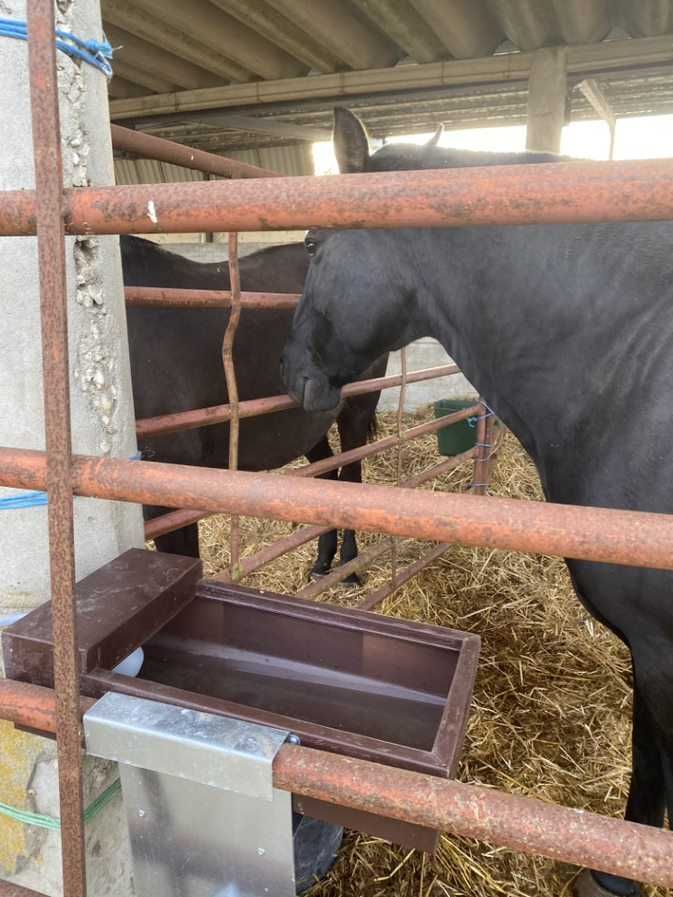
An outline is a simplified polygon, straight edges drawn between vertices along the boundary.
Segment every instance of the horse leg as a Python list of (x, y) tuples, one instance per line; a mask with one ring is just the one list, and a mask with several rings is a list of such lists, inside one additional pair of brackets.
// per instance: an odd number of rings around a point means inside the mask
[[(365, 445), (372, 426), (375, 413), (375, 403), (373, 404), (370, 396), (365, 396), (366, 402), (356, 403), (355, 399), (347, 403), (337, 420), (342, 451), (347, 451)], [(343, 534), (340, 557), (341, 563), (345, 564), (358, 556), (358, 549), (355, 531), (346, 529)], [(339, 479), (342, 482), (362, 483), (362, 461), (355, 461), (341, 468)], [(357, 573), (353, 573), (344, 580), (345, 584), (361, 585), (361, 580)]]
[(172, 554), (177, 554), (189, 557), (200, 558), (198, 524), (194, 523), (172, 532), (158, 537), (154, 540), (157, 551)]
[[(337, 552), (337, 530), (332, 530), (319, 537), (318, 544), (318, 554), (315, 562), (310, 572), (310, 578), (314, 579), (324, 575), (331, 569), (332, 562)], [(326, 434), (305, 456), (312, 463), (334, 456)], [(319, 478), (338, 479), (338, 470), (328, 471)]]
[[(668, 785), (669, 814), (673, 801), (673, 784), (672, 767), (673, 753), (664, 754), (660, 727), (654, 718), (648, 705), (649, 689), (638, 682), (637, 663), (634, 657), (634, 697), (632, 743), (633, 748), (632, 773), (625, 817), (629, 821), (659, 827), (663, 825), (666, 801), (666, 791), (664, 784)], [(643, 893), (640, 886), (631, 880), (601, 872), (584, 869), (575, 883), (575, 894), (579, 897), (637, 897)]]

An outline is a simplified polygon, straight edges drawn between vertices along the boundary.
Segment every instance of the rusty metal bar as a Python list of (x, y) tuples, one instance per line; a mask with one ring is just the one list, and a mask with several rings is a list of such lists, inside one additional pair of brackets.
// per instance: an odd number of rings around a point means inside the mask
[(489, 485), (489, 477), (491, 453), (493, 447), (491, 443), (493, 432), (493, 413), (483, 400), (480, 400), (479, 415), (477, 421), (475, 457), (473, 479), (470, 489), (474, 494), (485, 495)]
[[(317, 476), (322, 473), (381, 452), (396, 444), (397, 436), (392, 436), (381, 439), (362, 447), (337, 454), (330, 458), (301, 467), (288, 469), (284, 475), (305, 476)], [(196, 522), (208, 516), (210, 512), (202, 511), (177, 510), (163, 514), (145, 523), (145, 540), (153, 539)], [(433, 432), (462, 419), (465, 414), (470, 415), (474, 409), (467, 409), (467, 412), (461, 411), (456, 412), (457, 417), (446, 420), (449, 416), (411, 428), (402, 435), (405, 441)], [(410, 487), (451, 470), (467, 458), (473, 456), (473, 450), (469, 451), (440, 463), (434, 468), (429, 469), (430, 476), (408, 480), (403, 484)], [(328, 531), (331, 527), (317, 527), (315, 535), (310, 535), (295, 544), (298, 534), (287, 537), (289, 547), (287, 551), (300, 546)], [(249, 561), (258, 555), (241, 561), (241, 577), (260, 568), (247, 569)], [(263, 562), (262, 566), (286, 552), (281, 551)], [(259, 553), (265, 556), (272, 546)]]
[[(407, 367), (406, 346), (400, 350), (400, 368), (401, 380), (396, 417), (396, 484), (399, 488), (401, 484), (403, 447), (402, 440), (403, 431), (402, 426), (402, 416), (406, 399), (407, 377)], [(391, 585), (395, 583), (397, 575), (398, 559), (398, 540), (391, 535), (390, 539), (391, 551), (391, 565), (390, 569)]]
[[(127, 286), (124, 291), (127, 307), (167, 307), (190, 308), (207, 308), (220, 307), (227, 308), (231, 306), (231, 290), (172, 289), (166, 288)], [(297, 305), (301, 295), (297, 293), (241, 292), (241, 309), (276, 309), (293, 310)]]
[(176, 142), (111, 123), (112, 148), (138, 156), (157, 160), (218, 176), (230, 178), (261, 178), (280, 177), (279, 173), (245, 163), (241, 161), (190, 147)]
[[(306, 585), (298, 593), (298, 597), (306, 599), (314, 599), (320, 594), (336, 585), (352, 573), (357, 573), (369, 566), (376, 560), (386, 554), (391, 548), (391, 542), (384, 541), (367, 549), (350, 561), (335, 568), (320, 579)], [(474, 449), (465, 452), (439, 463), (400, 483), (400, 487), (413, 488), (448, 472), (474, 456)]]
[[(228, 257), (231, 286), (231, 310), (222, 345), (222, 357), (226, 383), (231, 412), (229, 436), (228, 469), (235, 472), (238, 468), (238, 458), (240, 423), (238, 387), (233, 354), (234, 343), (241, 315), (240, 275), (238, 253), (238, 233), (230, 232), (228, 236)], [(240, 516), (232, 515), (230, 519), (230, 571), (232, 578), (236, 577), (240, 551)]]
[[(177, 412), (136, 420), (138, 438), (144, 438), (206, 426), (214, 425), (231, 420), (231, 407), (228, 403), (184, 412)], [(244, 401), (239, 403), (239, 411), (241, 418), (259, 416), (300, 407), (287, 394)], [(394, 375), (389, 377), (375, 378), (359, 381), (346, 385), (340, 393), (343, 399), (397, 386), (401, 383), (401, 375)], [(459, 373), (460, 369), (455, 365), (444, 365), (420, 370), (407, 375), (407, 383), (419, 382)]]
[[(433, 493), (421, 490), (287, 477), (281, 474), (220, 470), (154, 462), (73, 456), (73, 488), (76, 495), (226, 513), (385, 533), (434, 542), (449, 542), (659, 569), (673, 569), (673, 515), (636, 511), (597, 508), (450, 493)], [(42, 491), (46, 486), (46, 454), (41, 451), (0, 448), (0, 485)]]
[[(238, 567), (238, 580), (262, 568), (283, 555), (296, 549), (328, 532), (332, 526), (302, 527), (288, 536), (277, 540), (254, 554), (240, 560)], [(145, 539), (149, 540), (196, 522), (210, 515), (209, 512), (178, 510), (161, 515), (145, 523)], [(357, 559), (335, 569), (315, 583), (311, 583), (305, 588), (316, 587), (315, 593), (304, 594), (300, 592), (300, 597), (310, 598), (329, 588), (348, 576), (352, 572), (357, 572), (367, 566), (374, 558), (367, 557), (362, 563), (354, 564), (365, 556), (363, 552)], [(458, 467), (463, 462), (473, 457), (473, 450), (471, 449), (461, 454), (445, 460), (406, 480), (401, 485), (411, 488), (443, 475)], [(210, 578), (222, 581), (231, 581), (231, 574), (221, 573)]]
[(153, 540), (161, 536), (197, 522), (210, 514), (204, 511), (177, 510), (165, 513), (149, 520), (145, 523), (144, 530), (144, 536), (145, 540)]
[(553, 859), (667, 887), (673, 887), (673, 834), (667, 831), (544, 802), (538, 799), (509, 794), (490, 788), (448, 780), (297, 746), (285, 745), (274, 761), (274, 786), (291, 792), (480, 840), (527, 854), (540, 855)]
[[(69, 233), (88, 234), (282, 230), (315, 227), (332, 228), (463, 227), (478, 225), (501, 225), (656, 220), (673, 220), (673, 160), (642, 160), (614, 162), (578, 162), (355, 174), (333, 176), (328, 178), (296, 177), (86, 188), (65, 191), (66, 228)], [(0, 195), (0, 236), (35, 234), (35, 191), (6, 191)]]
[(404, 488), (414, 488), (419, 485), (437, 478), (450, 472), (474, 456), (474, 450), (470, 449), (464, 452), (446, 459), (405, 480), (400, 484)]
[[(312, 527), (301, 527), (288, 536), (277, 540), (252, 555), (240, 560), (238, 567), (238, 580), (260, 569), (285, 554), (296, 549), (330, 531), (331, 527), (310, 526)], [(229, 582), (233, 579), (228, 572), (214, 575), (208, 578), (213, 580)]]
[(299, 467), (286, 470), (283, 475), (294, 477), (315, 477), (334, 469), (381, 453), (386, 450), (426, 435), (431, 434), (479, 413), (480, 405), (475, 405), (412, 427), (398, 435), (392, 435), (345, 452), (341, 452), (328, 458)]
[(296, 593), (296, 597), (306, 600), (312, 600), (324, 592), (335, 586), (353, 573), (357, 573), (369, 566), (376, 560), (388, 553), (391, 549), (391, 543), (387, 539), (362, 551), (353, 559), (330, 570), (330, 572), (307, 584)]
[[(52, 735), (56, 735), (56, 693), (52, 689), (11, 680), (0, 679), (0, 719), (9, 721), (18, 726)], [(93, 699), (80, 696), (78, 721), (95, 703)]]
[(446, 543), (442, 543), (400, 571), (396, 571), (395, 576), (391, 581), (364, 597), (357, 607), (363, 610), (371, 611), (398, 590), (401, 586), (424, 570), (432, 562), (446, 553), (450, 546)]
[(75, 573), (67, 307), (67, 294), (63, 208), (63, 176), (54, 34), (54, 0), (28, 0), (27, 9), (31, 112), (35, 166), (37, 233), (39, 272), (46, 447), (47, 451), (45, 485), (49, 496), (48, 515), (51, 593), (54, 637), (54, 679), (56, 687), (57, 740), (63, 889), (64, 897), (86, 897), (79, 687), (79, 672), (74, 588)]
[[(284, 745), (275, 760), (273, 770), (275, 787), (305, 796), (486, 841), (492, 844), (667, 887), (673, 887), (673, 833), (659, 829), (544, 802), (538, 799), (509, 794), (491, 788), (468, 784), (294, 745)], [(0, 717), (25, 727), (51, 733), (55, 730), (55, 696), (52, 690), (6, 680), (0, 682)], [(93, 703), (83, 699), (83, 712)]]

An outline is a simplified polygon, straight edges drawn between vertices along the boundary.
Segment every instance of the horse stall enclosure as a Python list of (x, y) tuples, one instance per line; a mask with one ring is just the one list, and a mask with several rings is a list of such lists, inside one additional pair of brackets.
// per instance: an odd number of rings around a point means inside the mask
[[(641, 337), (652, 354), (638, 356), (639, 301), (657, 318), (667, 294), (665, 238), (673, 218), (673, 161), (583, 162), (558, 158), (568, 72), (582, 76), (581, 101), (612, 116), (581, 47), (568, 54), (549, 47), (553, 34), (510, 59), (511, 94), (500, 93), (498, 53), (482, 63), (489, 100), (520, 121), (523, 78), (531, 153), (487, 156), (426, 145), (371, 147), (361, 119), (347, 109), (349, 90), (384, 137), (410, 124), (436, 123), (439, 94), (457, 78), (450, 101), (462, 114), (476, 98), (465, 91), (458, 48), (446, 62), (437, 48), (442, 15), (358, 2), (350, 71), (335, 73), (314, 44), (300, 47), (301, 3), (291, 32), (273, 2), (267, 13), (285, 48), (261, 55), (252, 81), (228, 61), (233, 88), (287, 117), (231, 115), (230, 126), (278, 140), (325, 137), (318, 78), (338, 84), (334, 140), (340, 175), (280, 174), (256, 158), (229, 158), (213, 140), (218, 121), (198, 106), (206, 95), (227, 121), (219, 90), (196, 65), (187, 22), (182, 67), (154, 50), (155, 74), (137, 73), (120, 20), (149, 40), (151, 25), (132, 4), (102, 3), (112, 42), (126, 42), (111, 108), (133, 120), (81, 150), (90, 128), (73, 129), (87, 92), (77, 81), (64, 93), (55, 54), (73, 43), (92, 78), (108, 71), (109, 46), (64, 36), (64, 11), (51, 0), (27, 0), (27, 30), (4, 24), (27, 45), (35, 182), (0, 191), (0, 239), (38, 251), (45, 441), (14, 439), (0, 449), (0, 486), (22, 491), (0, 508), (43, 508), (46, 602), (0, 622), (4, 677), (0, 682), (0, 817), (0, 897), (179, 894), (207, 897), (437, 895), (664, 895), (673, 885), (673, 836), (663, 825), (673, 811), (673, 737), (670, 608), (661, 597), (673, 571), (673, 515), (653, 472), (663, 464), (667, 417), (656, 386), (666, 379), (664, 324)], [(458, 376), (458, 363), (410, 370), (404, 345), (430, 335), (455, 356), (480, 396), (443, 415), (406, 407), (410, 386)], [(179, 166), (204, 180), (110, 186), (73, 164), (73, 154), (111, 160), (111, 147), (121, 157)], [(628, 82), (634, 42), (646, 41), (648, 76), (665, 93), (654, 67), (672, 55), (658, 37), (599, 42), (601, 66)], [(227, 262), (191, 262), (147, 237), (226, 233)], [(245, 233), (301, 230), (305, 240), (243, 255)], [(597, 304), (596, 271), (639, 296), (629, 307)], [(385, 68), (386, 27), (420, 64)], [(447, 456), (438, 453), (438, 437), (468, 426), (469, 446)], [(623, 376), (639, 356), (646, 401), (638, 408)], [(162, 115), (180, 142), (142, 130), (142, 111)], [(242, 47), (266, 23), (252, 3), (247, 32), (228, 14)], [(206, 117), (188, 146), (189, 123), (171, 119), (190, 102)], [(401, 91), (383, 112), (375, 102), (377, 72)], [(518, 260), (499, 272), (505, 303), (490, 307), (495, 257)], [(625, 246), (656, 267), (657, 277), (631, 276)], [(626, 479), (617, 442), (626, 419), (633, 422)], [(89, 435), (80, 424), (80, 383), (96, 421)], [(397, 409), (375, 414), (381, 391), (399, 389)], [(364, 50), (365, 19), (376, 15), (380, 36)], [(112, 324), (114, 292), (126, 306), (127, 324)], [(475, 6), (482, 30), (497, 32), (496, 16)], [(193, 5), (194, 24), (216, 14), (205, 0)], [(645, 21), (623, 14), (621, 27), (641, 35)], [(465, 261), (476, 246), (484, 268), (477, 277)], [(288, 48), (310, 58), (300, 79)], [(385, 373), (390, 352), (400, 350), (400, 374)], [(136, 76), (152, 85), (156, 100), (133, 89)], [(596, 393), (587, 415), (570, 412)], [(86, 26), (101, 28), (97, 3)]]

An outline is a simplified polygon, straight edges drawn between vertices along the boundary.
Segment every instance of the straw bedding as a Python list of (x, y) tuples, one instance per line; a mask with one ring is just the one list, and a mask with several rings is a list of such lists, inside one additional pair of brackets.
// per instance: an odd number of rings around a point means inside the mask
[[(381, 605), (381, 613), (479, 633), (482, 640), (481, 658), (459, 779), (617, 816), (623, 813), (630, 765), (630, 671), (627, 653), (620, 643), (587, 615), (575, 598), (562, 560), (490, 550), (455, 547)], [(542, 859), (527, 857), (462, 838), (444, 836), (435, 858), (397, 848), (369, 836), (348, 833), (338, 861), (328, 878), (311, 889), (311, 897), (371, 897), (394, 894), (403, 897), (491, 897), (496, 894), (558, 897), (570, 893), (575, 869)], [(513, 436), (506, 434), (493, 476), (491, 494), (540, 501), (540, 485), (532, 464)], [(315, 548), (310, 544), (246, 579), (247, 584), (290, 594), (305, 584)], [(218, 516), (200, 524), (207, 572), (225, 569), (228, 558), (228, 518)], [(244, 555), (293, 529), (289, 524), (245, 519), (242, 523)], [(404, 446), (402, 473), (407, 477), (439, 460), (434, 435)], [(364, 463), (366, 482), (395, 482), (396, 459), (394, 450)], [(423, 489), (463, 490), (472, 477), (470, 463)], [(366, 573), (365, 593), (385, 583), (391, 572), (386, 557)], [(410, 541), (398, 544), (398, 562), (403, 566), (427, 551), (427, 545)], [(364, 592), (340, 587), (320, 599), (345, 605), (356, 604)], [(380, 436), (395, 432), (396, 414), (379, 415)], [(405, 416), (405, 427), (429, 418), (429, 411)], [(361, 547), (383, 537), (364, 535), (359, 539)], [(649, 895), (664, 895), (663, 889), (649, 889)]]

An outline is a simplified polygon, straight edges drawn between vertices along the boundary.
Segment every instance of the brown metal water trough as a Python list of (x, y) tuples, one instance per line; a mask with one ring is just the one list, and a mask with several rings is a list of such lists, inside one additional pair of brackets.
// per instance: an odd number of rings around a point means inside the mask
[[(461, 749), (476, 669), (479, 641), (476, 635), (319, 604), (201, 579), (201, 561), (132, 548), (76, 585), (82, 693), (98, 698), (111, 691), (167, 702), (173, 705), (287, 729), (300, 737), (302, 744), (444, 777), (454, 774)], [(4, 630), (0, 637), (7, 678), (49, 687), (53, 685), (52, 605), (47, 602)], [(307, 814), (413, 847), (434, 850), (436, 832), (376, 817), (358, 818), (347, 812), (312, 804)], [(117, 663), (141, 646), (145, 661), (137, 679), (112, 672)]]

